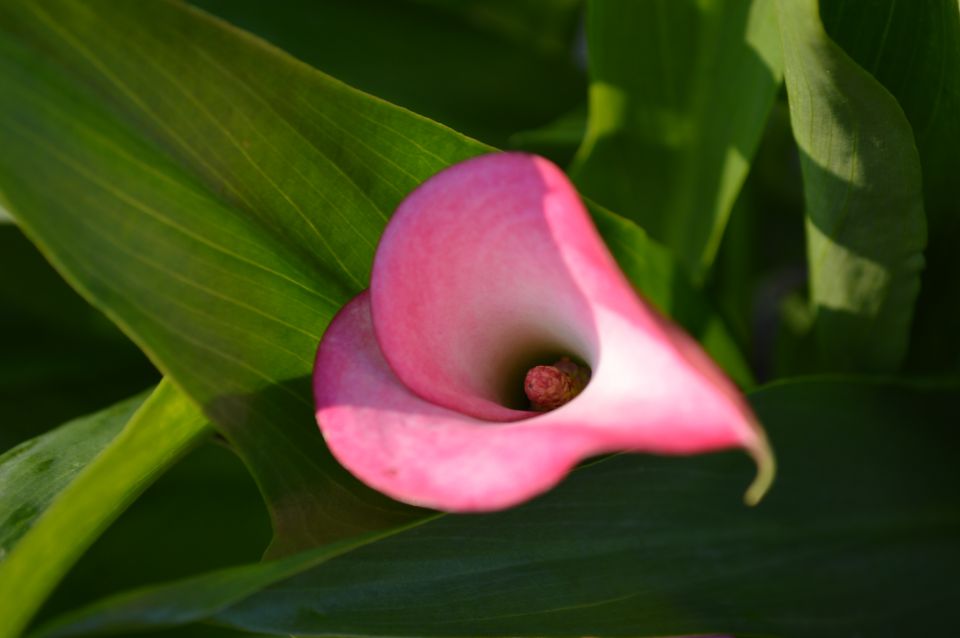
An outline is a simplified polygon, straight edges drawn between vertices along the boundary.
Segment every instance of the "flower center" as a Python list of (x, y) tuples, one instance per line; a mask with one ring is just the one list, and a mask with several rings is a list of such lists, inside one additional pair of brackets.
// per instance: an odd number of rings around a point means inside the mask
[(526, 373), (524, 384), (524, 391), (530, 402), (531, 409), (537, 411), (549, 411), (557, 408), (567, 403), (577, 396), (586, 386), (590, 378), (590, 369), (586, 366), (577, 364), (567, 357), (563, 357), (552, 365), (539, 365), (532, 368)]

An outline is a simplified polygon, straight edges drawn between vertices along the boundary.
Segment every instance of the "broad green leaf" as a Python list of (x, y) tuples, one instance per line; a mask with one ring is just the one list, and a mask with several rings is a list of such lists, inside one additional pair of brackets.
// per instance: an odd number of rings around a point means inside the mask
[(914, 304), (919, 291), (926, 232), (919, 160), (909, 124), (896, 100), (827, 36), (820, 21), (817, 0), (781, 0), (778, 4), (792, 125), (801, 154), (807, 215), (806, 223), (811, 300), (816, 312), (815, 328), (823, 368), (834, 370), (891, 371), (899, 368), (907, 349)]
[(210, 433), (210, 426), (193, 405), (167, 382), (163, 382), (145, 402), (140, 397), (25, 443), (1, 457), (0, 507), (7, 511), (2, 528), (4, 553), (0, 566), (0, 637), (17, 637), (61, 578), (103, 530), (153, 481), (201, 437)]
[[(391, 211), (411, 189), (448, 164), (492, 150), (444, 127), (345, 86), (240, 31), (178, 2), (125, 3), (50, 1), (0, 4), (0, 115), (0, 187), (27, 231), (74, 286), (112, 317), (219, 426), (252, 471), (271, 508), (276, 535), (274, 554), (396, 525), (424, 513), (393, 502), (358, 484), (328, 454), (314, 424), (310, 385), (313, 355), (323, 330), (338, 308), (366, 285), (376, 244)], [(684, 300), (698, 296), (661, 252), (635, 257), (635, 273), (645, 267), (652, 281), (668, 278), (675, 295), (660, 305), (671, 313)], [(615, 232), (643, 233), (622, 223)]]
[(583, 73), (572, 64), (571, 47), (562, 43), (572, 41), (576, 2), (503, 0), (475, 2), (440, 0), (325, 0), (321, 3), (298, 0), (192, 0), (194, 4), (260, 36), (289, 53), (353, 86), (445, 124), (493, 145), (503, 146), (512, 133), (547, 123), (582, 100), (586, 90)]
[(955, 573), (960, 566), (960, 505), (955, 498), (960, 472), (955, 462), (958, 385), (928, 386), (832, 379), (778, 383), (751, 394), (751, 400), (780, 455), (777, 485), (757, 508), (743, 507), (739, 496), (753, 469), (740, 454), (727, 453), (678, 459), (623, 454), (579, 468), (556, 491), (520, 507), (492, 515), (443, 516), (341, 554), (338, 547), (290, 557), (283, 561), (233, 569), (116, 597), (46, 627), (36, 638), (159, 627), (207, 618), (226, 626), (302, 636), (652, 636), (700, 634), (845, 637), (857, 635), (884, 637), (951, 635), (956, 626), (950, 603), (960, 595)]
[(660, 0), (639, 3), (631, 0), (594, 0), (589, 4), (588, 25), (590, 84), (587, 134), (571, 172), (586, 195), (638, 222), (651, 236), (669, 246), (698, 281), (703, 279), (715, 256), (729, 213), (748, 171), (782, 75), (773, 0), (690, 1)]
[(827, 32), (848, 55), (882, 84), (898, 100), (912, 128), (922, 166), (925, 210), (929, 226), (925, 268), (911, 340), (910, 364), (915, 368), (934, 368), (960, 370), (960, 331), (954, 329), (960, 319), (960, 303), (956, 294), (956, 283), (960, 276), (960, 259), (956, 247), (960, 241), (960, 181), (956, 177), (957, 149), (960, 145), (960, 4), (955, 0), (936, 0), (924, 2), (898, 2), (894, 0), (867, 3), (844, 0), (821, 0), (822, 19)]

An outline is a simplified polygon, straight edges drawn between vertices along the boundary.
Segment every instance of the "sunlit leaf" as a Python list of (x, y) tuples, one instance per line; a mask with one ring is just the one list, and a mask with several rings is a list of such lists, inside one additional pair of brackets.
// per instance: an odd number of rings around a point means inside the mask
[(0, 457), (0, 511), (3, 554), (0, 563), (0, 635), (4, 638), (17, 636), (62, 577), (103, 530), (131, 503), (151, 482), (212, 428), (191, 402), (165, 381), (144, 401), (141, 396), (89, 417), (75, 421), (39, 438), (24, 443)]
[(960, 278), (960, 256), (956, 249), (960, 239), (960, 181), (956, 177), (956, 159), (960, 138), (960, 4), (954, 0), (938, 0), (923, 2), (900, 2), (893, 0), (866, 3), (844, 0), (822, 0), (821, 5), (824, 25), (829, 35), (864, 69), (880, 82), (898, 100), (912, 128), (922, 166), (925, 210), (929, 226), (926, 262), (911, 340), (910, 365), (921, 369), (934, 368), (960, 370), (960, 332), (954, 328), (960, 320), (960, 300), (956, 293), (956, 283)]
[(778, 5), (793, 129), (800, 148), (805, 190), (811, 299), (817, 313), (815, 325), (823, 368), (837, 370), (892, 371), (899, 366), (907, 350), (914, 304), (919, 290), (926, 235), (920, 165), (910, 125), (895, 99), (827, 36), (820, 21), (817, 0), (781, 0)]
[(746, 176), (782, 75), (773, 0), (735, 0), (723, 2), (596, 0), (589, 4), (588, 25), (590, 88), (588, 130), (571, 171), (576, 182), (589, 197), (637, 221), (651, 236), (667, 245), (696, 278), (701, 280), (715, 257), (729, 213)]

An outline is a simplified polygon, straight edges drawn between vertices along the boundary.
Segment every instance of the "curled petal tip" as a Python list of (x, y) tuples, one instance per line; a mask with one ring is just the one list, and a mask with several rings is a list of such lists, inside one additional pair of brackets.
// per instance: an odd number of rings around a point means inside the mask
[(744, 496), (745, 503), (750, 506), (758, 505), (773, 484), (776, 472), (776, 462), (775, 457), (764, 433), (758, 429), (757, 434), (757, 443), (747, 449), (754, 460), (757, 468), (755, 477)]

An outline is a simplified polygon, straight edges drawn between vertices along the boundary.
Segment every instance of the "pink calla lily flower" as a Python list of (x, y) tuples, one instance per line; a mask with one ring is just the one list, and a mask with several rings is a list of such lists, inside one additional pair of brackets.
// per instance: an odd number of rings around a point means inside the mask
[[(352, 473), (372, 487), (404, 502), (449, 511), (490, 511), (518, 504), (556, 485), (582, 458), (615, 451), (638, 451), (661, 454), (693, 454), (741, 446), (756, 459), (760, 471), (746, 498), (756, 502), (772, 480), (773, 460), (764, 435), (742, 395), (692, 339), (650, 307), (635, 292), (604, 245), (571, 183), (555, 165), (540, 157), (516, 153), (498, 153), (467, 160), (428, 179), (401, 203), (381, 239), (374, 262), (371, 288), (345, 306), (330, 325), (318, 349), (314, 377), (317, 420), (332, 454)], [(564, 384), (559, 407), (545, 412), (531, 411), (523, 398), (524, 378), (529, 392), (549, 392), (554, 377), (563, 381), (564, 366), (589, 371), (589, 383)]]

